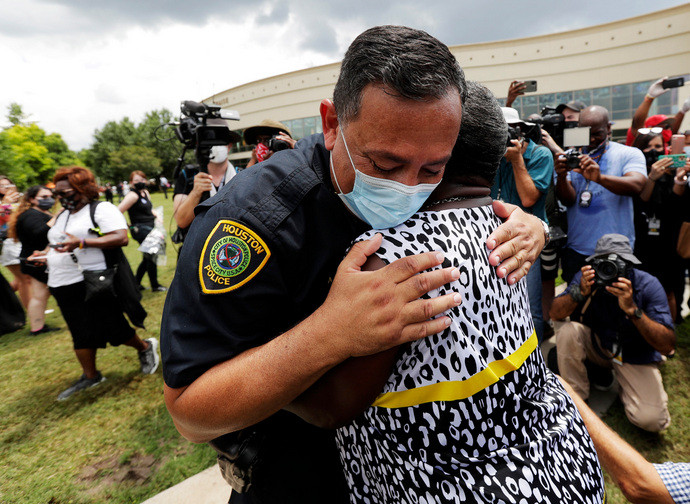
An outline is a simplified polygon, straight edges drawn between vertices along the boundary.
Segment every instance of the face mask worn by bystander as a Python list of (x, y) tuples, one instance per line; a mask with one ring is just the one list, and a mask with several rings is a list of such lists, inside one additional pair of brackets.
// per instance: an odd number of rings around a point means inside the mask
[(331, 154), (330, 159), (330, 165), (340, 198), (349, 209), (362, 220), (370, 225), (375, 229), (385, 229), (394, 227), (404, 222), (422, 207), (424, 203), (439, 184), (421, 184), (410, 186), (391, 180), (383, 179), (364, 174), (356, 168), (349, 151), (342, 129), (340, 133), (352, 167), (355, 173), (355, 179), (353, 189), (350, 193), (343, 194), (336, 177)]

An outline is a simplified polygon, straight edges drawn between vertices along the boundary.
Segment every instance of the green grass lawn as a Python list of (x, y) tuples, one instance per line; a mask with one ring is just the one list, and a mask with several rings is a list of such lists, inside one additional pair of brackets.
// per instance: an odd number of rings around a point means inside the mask
[[(108, 348), (99, 352), (98, 367), (108, 379), (103, 384), (60, 403), (54, 401), (57, 395), (82, 373), (73, 354), (70, 335), (52, 297), (48, 307), (56, 310), (46, 318), (50, 325), (61, 327), (60, 331), (36, 337), (29, 336), (29, 327), (0, 337), (0, 381), (3, 385), (0, 405), (0, 503), (33, 504), (138, 503), (210, 466), (215, 460), (214, 452), (205, 445), (193, 445), (182, 438), (176, 431), (163, 403), (163, 382), (160, 368), (153, 376), (141, 376), (136, 353), (129, 347)], [(669, 396), (672, 422), (668, 430), (660, 435), (648, 434), (630, 425), (619, 402), (614, 404), (604, 420), (651, 461), (690, 461), (690, 360), (690, 321), (679, 327), (677, 356), (664, 365), (662, 371)], [(141, 337), (158, 337), (165, 294), (145, 290), (143, 302), (149, 313), (145, 331), (139, 331)], [(159, 277), (162, 285), (169, 285), (174, 272), (176, 253), (168, 243), (167, 265), (159, 267)], [(172, 214), (172, 201), (157, 193), (153, 195), (154, 206), (164, 205), (166, 228)], [(125, 251), (134, 270), (141, 260), (136, 243), (132, 240)], [(607, 477), (607, 488), (612, 504), (627, 502)], [(12, 276), (4, 269), (3, 275), (9, 280)]]

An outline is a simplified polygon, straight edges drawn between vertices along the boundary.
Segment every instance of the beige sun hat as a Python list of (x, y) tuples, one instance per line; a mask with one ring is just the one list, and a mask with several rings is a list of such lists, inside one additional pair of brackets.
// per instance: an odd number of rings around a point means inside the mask
[(281, 131), (286, 132), (288, 136), (292, 137), (290, 130), (282, 123), (271, 119), (263, 119), (258, 125), (247, 128), (244, 132), (244, 139), (246, 144), (251, 145), (256, 144), (257, 137), (261, 135), (274, 135), (280, 133)]

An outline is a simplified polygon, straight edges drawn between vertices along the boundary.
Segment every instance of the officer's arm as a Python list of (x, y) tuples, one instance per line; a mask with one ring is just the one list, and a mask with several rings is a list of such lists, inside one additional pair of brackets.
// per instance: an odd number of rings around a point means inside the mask
[(253, 425), (286, 406), (313, 384), (328, 370), (352, 356), (372, 355), (443, 330), (449, 323), (448, 317), (434, 317), (459, 304), (454, 293), (431, 299), (419, 299), (421, 295), (457, 279), (460, 273), (454, 268), (424, 272), (442, 263), (443, 257), (436, 253), (426, 253), (401, 259), (376, 272), (361, 271), (361, 267), (380, 246), (381, 238), (377, 238), (356, 244), (341, 263), (325, 302), (310, 316), (293, 328), (265, 344), (246, 351), (209, 369), (188, 386), (177, 388), (165, 387), (166, 405), (180, 433), (193, 442), (205, 442), (227, 433)]
[[(374, 399), (378, 396), (391, 373), (401, 347), (395, 347), (384, 352), (369, 356), (349, 359), (329, 371), (311, 387), (284, 408), (300, 417), (306, 421), (319, 427), (333, 429), (348, 423), (373, 403)], [(386, 264), (376, 256), (370, 256), (362, 269), (372, 271), (382, 268)]]

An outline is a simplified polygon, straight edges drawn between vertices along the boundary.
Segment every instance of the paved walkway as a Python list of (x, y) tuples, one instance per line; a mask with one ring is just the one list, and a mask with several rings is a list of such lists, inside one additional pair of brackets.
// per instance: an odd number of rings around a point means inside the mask
[(223, 479), (218, 466), (214, 465), (196, 475), (189, 478), (174, 486), (147, 500), (143, 504), (227, 504), (231, 490), (229, 486)]

